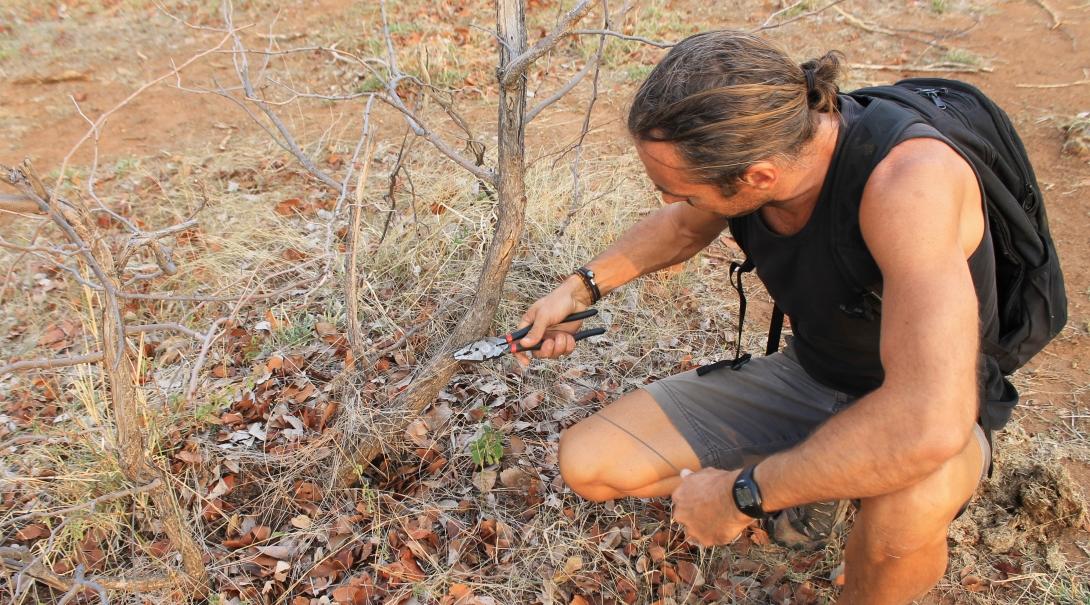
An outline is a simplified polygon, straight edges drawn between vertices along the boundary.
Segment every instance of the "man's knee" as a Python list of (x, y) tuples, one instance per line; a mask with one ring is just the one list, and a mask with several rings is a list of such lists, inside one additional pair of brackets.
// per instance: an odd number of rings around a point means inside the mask
[(872, 560), (901, 558), (918, 551), (939, 546), (945, 551), (948, 528), (957, 513), (971, 497), (979, 481), (982, 456), (975, 440), (971, 440), (962, 453), (947, 462), (934, 473), (915, 484), (897, 492), (863, 500), (855, 525), (858, 532), (863, 555)]
[(617, 497), (616, 491), (602, 482), (607, 469), (602, 468), (603, 457), (585, 420), (561, 432), (559, 441), (558, 460), (560, 472), (565, 484), (583, 498), (594, 501), (604, 501)]

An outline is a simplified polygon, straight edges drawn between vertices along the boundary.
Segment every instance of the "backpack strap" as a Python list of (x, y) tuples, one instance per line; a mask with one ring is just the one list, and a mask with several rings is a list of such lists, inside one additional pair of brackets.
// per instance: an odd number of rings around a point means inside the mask
[[(747, 304), (742, 281), (743, 274), (753, 271), (756, 266), (748, 257), (741, 263), (732, 260), (730, 267), (730, 280), (739, 297), (739, 315), (737, 323), (736, 350), (734, 360), (722, 360), (697, 368), (697, 375), (702, 376), (716, 369), (730, 365), (733, 370), (737, 370), (744, 366), (752, 357), (749, 353), (742, 353), (742, 343), (743, 327)], [(770, 323), (766, 348), (766, 356), (778, 352), (784, 317), (784, 313), (778, 306), (774, 306)]]
[(779, 350), (779, 346), (784, 318), (784, 312), (780, 309), (778, 305), (774, 305), (768, 333), (766, 348), (766, 355), (771, 355)]
[(864, 243), (859, 220), (860, 204), (865, 186), (872, 172), (898, 142), (907, 128), (912, 125), (925, 122), (919, 115), (890, 101), (852, 94), (854, 98), (867, 105), (862, 114), (852, 123), (844, 134), (833, 164), (830, 168), (830, 181), (825, 202), (832, 204), (833, 210), (831, 228), (834, 263), (840, 272), (862, 296), (881, 295), (881, 272)]

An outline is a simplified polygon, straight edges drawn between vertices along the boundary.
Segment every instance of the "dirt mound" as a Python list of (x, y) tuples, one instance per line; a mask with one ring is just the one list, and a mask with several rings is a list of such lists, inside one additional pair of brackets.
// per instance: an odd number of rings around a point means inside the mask
[(984, 483), (976, 499), (965, 514), (952, 525), (951, 537), (956, 543), (967, 546), (982, 545), (987, 551), (996, 554), (1017, 550), (1026, 553), (1036, 552), (1044, 555), (1049, 544), (1068, 528), (1083, 527), (1087, 524), (1087, 504), (1069, 473), (1057, 462), (1040, 463), (1031, 457), (1015, 454), (997, 462), (995, 476)]
[(1090, 112), (1081, 112), (1072, 120), (1063, 126), (1065, 134), (1065, 139), (1063, 147), (1063, 151), (1073, 155), (1090, 159)]

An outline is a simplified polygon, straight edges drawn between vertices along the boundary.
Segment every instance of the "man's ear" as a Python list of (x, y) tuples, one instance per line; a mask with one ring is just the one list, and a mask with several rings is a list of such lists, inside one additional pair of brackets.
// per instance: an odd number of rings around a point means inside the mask
[(770, 190), (777, 182), (779, 175), (779, 170), (773, 163), (766, 161), (759, 161), (748, 167), (741, 177), (741, 181), (753, 188), (759, 190)]

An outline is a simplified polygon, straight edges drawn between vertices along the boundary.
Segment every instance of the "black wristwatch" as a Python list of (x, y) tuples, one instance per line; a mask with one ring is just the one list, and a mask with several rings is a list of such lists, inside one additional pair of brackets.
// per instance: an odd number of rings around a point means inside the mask
[(738, 510), (750, 517), (760, 519), (767, 517), (768, 513), (763, 508), (763, 502), (759, 487), (753, 477), (755, 465), (751, 465), (743, 469), (735, 481), (732, 490), (733, 500)]

